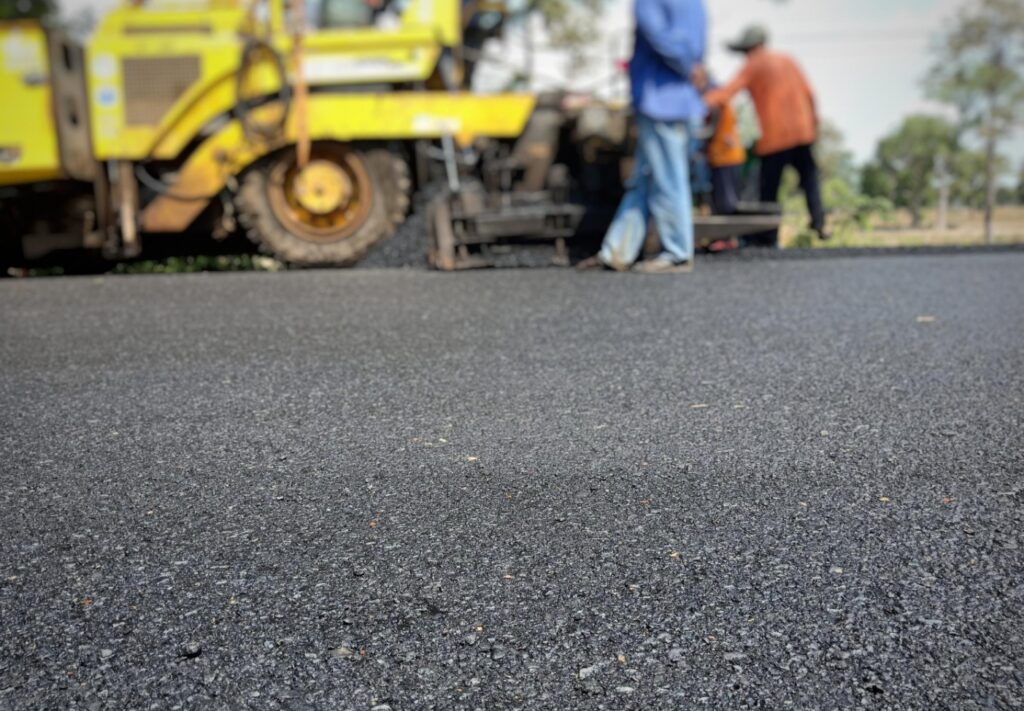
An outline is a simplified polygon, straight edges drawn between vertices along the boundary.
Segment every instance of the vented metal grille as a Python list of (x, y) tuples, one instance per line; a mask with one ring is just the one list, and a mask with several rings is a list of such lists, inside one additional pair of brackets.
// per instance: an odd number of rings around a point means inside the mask
[(128, 58), (123, 60), (123, 73), (125, 104), (125, 123), (130, 126), (157, 125), (167, 112), (180, 97), (200, 77), (200, 59), (194, 56), (170, 56), (168, 57)]

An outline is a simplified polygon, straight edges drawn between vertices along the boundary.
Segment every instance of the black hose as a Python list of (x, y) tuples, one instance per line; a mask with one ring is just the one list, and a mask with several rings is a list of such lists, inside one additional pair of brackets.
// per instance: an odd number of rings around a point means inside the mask
[[(239, 68), (236, 77), (236, 92), (237, 102), (235, 112), (247, 139), (268, 142), (282, 137), (292, 101), (292, 90), (289, 84), (284, 62), (279, 53), (266, 41), (251, 37), (246, 39), (243, 49)], [(269, 101), (271, 97), (261, 97), (251, 100), (242, 100), (245, 76), (254, 64), (265, 56), (269, 56), (280, 79), (280, 88), (277, 93), (277, 98), (283, 105), (279, 118), (270, 123), (260, 123), (253, 120), (251, 113), (252, 109)]]
[(212, 195), (182, 195), (174, 191), (172, 187), (165, 183), (161, 180), (149, 174), (141, 163), (135, 163), (135, 174), (138, 180), (142, 185), (160, 195), (184, 202), (207, 202), (216, 198), (219, 192)]
[[(236, 94), (237, 100), (235, 113), (247, 138), (263, 142), (272, 141), (282, 136), (291, 104), (292, 94), (283, 60), (276, 50), (266, 41), (255, 38), (247, 38), (243, 49), (239, 68), (236, 74)], [(283, 106), (280, 118), (272, 123), (258, 123), (252, 119), (250, 110), (269, 101), (271, 97), (260, 97), (254, 100), (245, 101), (241, 99), (245, 75), (262, 56), (270, 56), (280, 80), (281, 88), (276, 96)], [(184, 202), (207, 202), (216, 198), (219, 192), (212, 195), (187, 195), (179, 194), (168, 184), (148, 173), (142, 164), (136, 163), (135, 168), (136, 177), (142, 185), (160, 195)]]

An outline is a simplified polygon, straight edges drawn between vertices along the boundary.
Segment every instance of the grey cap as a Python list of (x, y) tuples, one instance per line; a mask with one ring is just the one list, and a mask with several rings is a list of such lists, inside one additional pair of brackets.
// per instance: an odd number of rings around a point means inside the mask
[(745, 52), (759, 46), (767, 44), (768, 40), (768, 33), (765, 27), (758, 25), (753, 25), (746, 28), (738, 39), (727, 44), (727, 46), (730, 50), (738, 52)]

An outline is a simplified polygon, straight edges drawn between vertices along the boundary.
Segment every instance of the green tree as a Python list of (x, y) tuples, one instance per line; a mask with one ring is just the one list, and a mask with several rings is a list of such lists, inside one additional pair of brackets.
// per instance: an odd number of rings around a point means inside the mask
[(993, 215), (997, 188), (999, 144), (1011, 134), (1020, 120), (1024, 103), (1024, 3), (1020, 0), (977, 0), (964, 6), (936, 48), (936, 61), (927, 78), (926, 85), (930, 96), (958, 107), (963, 127), (978, 137), (984, 146), (985, 214), (985, 239), (991, 243), (993, 236)]
[(958, 137), (956, 127), (941, 117), (921, 115), (907, 117), (897, 130), (879, 142), (874, 160), (865, 167), (861, 175), (861, 187), (866, 195), (874, 197), (888, 197), (895, 205), (909, 210), (915, 227), (921, 224), (922, 209), (935, 203), (939, 193), (936, 177), (937, 167), (948, 166), (958, 151)]
[(528, 4), (528, 12), (535, 12), (542, 17), (552, 43), (573, 50), (584, 46), (596, 36), (596, 23), (604, 5), (603, 0), (531, 0)]
[[(979, 151), (961, 150), (952, 159), (952, 198), (957, 203), (975, 209), (985, 209), (988, 198), (987, 167), (988, 158), (984, 152)], [(996, 167), (996, 172), (1006, 172), (1006, 161), (997, 156)]]
[(845, 146), (845, 138), (839, 128), (831, 120), (825, 119), (820, 122), (818, 139), (815, 146), (816, 157), (822, 177), (826, 181), (833, 178), (838, 178), (852, 185), (857, 185), (857, 169), (852, 152)]
[(56, 16), (58, 9), (56, 0), (0, 0), (0, 20), (28, 18), (33, 19), (48, 19)]
[(1022, 164), (1019, 175), (1016, 190), (1016, 200), (1019, 205), (1024, 205), (1024, 164)]
[(860, 189), (866, 195), (873, 197), (891, 197), (895, 191), (895, 181), (891, 174), (885, 170), (877, 161), (873, 160), (862, 166), (860, 178)]
[(536, 55), (538, 47), (534, 33), (535, 27), (534, 18), (539, 18), (551, 46), (561, 48), (568, 53), (573, 68), (578, 68), (585, 63), (585, 53), (589, 45), (599, 36), (598, 21), (605, 5), (605, 0), (513, 0), (508, 4), (510, 19), (520, 28), (525, 56), (525, 65), (522, 70), (513, 80), (513, 86), (525, 85), (529, 86), (535, 73)]

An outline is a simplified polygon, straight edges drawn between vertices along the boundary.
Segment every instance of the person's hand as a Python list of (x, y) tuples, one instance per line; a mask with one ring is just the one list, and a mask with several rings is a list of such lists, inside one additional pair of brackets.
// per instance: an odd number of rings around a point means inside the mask
[(724, 107), (728, 100), (723, 95), (721, 88), (710, 90), (703, 94), (702, 98), (707, 107), (711, 110), (718, 110)]
[(706, 89), (708, 82), (708, 74), (706, 68), (703, 64), (697, 64), (691, 69), (690, 80), (698, 91), (702, 92)]

